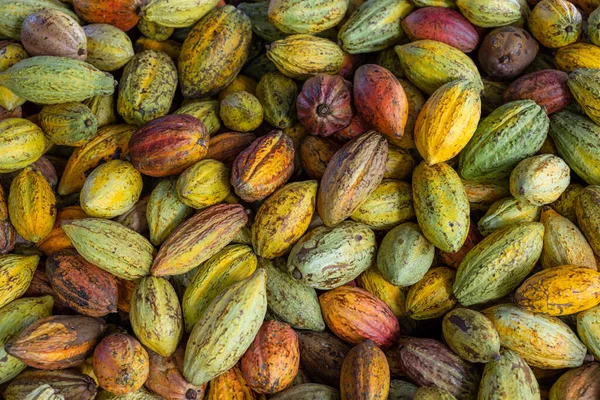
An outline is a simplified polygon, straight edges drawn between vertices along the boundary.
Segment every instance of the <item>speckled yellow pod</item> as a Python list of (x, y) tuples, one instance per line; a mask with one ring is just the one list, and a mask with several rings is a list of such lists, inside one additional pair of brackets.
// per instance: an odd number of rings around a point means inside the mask
[(13, 180), (10, 187), (8, 199), (8, 209), (11, 222), (19, 234), (26, 240), (36, 243), (48, 235), (51, 231), (56, 218), (56, 199), (53, 191), (42, 173), (29, 167), (19, 173)]
[(483, 373), (479, 391), (479, 398), (486, 399), (501, 400), (506, 399), (537, 400), (541, 399), (540, 394), (539, 385), (535, 375), (524, 359), (515, 352), (507, 349), (502, 349), (499, 360), (492, 360), (486, 364)]
[(479, 94), (480, 90), (476, 88), (474, 84), (466, 80), (458, 80), (446, 84), (437, 89), (425, 103), (418, 115), (414, 130), (414, 138), (416, 147), (421, 155), (429, 165), (447, 161), (456, 156), (467, 144), (475, 132), (481, 113), (481, 100)]
[(486, 363), (499, 358), (500, 354), (500, 339), (491, 321), (482, 314), (477, 311), (465, 308), (457, 308), (445, 314), (442, 324), (442, 330), (444, 338), (449, 347), (463, 359), (472, 362), (477, 362)]
[(501, 304), (481, 311), (483, 314), (491, 320), (499, 335), (502, 346), (513, 351), (519, 355), (531, 366), (546, 369), (574, 368), (582, 365), (586, 353), (586, 349), (572, 329), (558, 318), (531, 312), (512, 304)]
[(267, 72), (260, 80), (256, 88), (256, 96), (262, 105), (264, 112), (264, 119), (275, 128), (284, 129), (290, 127), (296, 119), (296, 100), (298, 96), (298, 88), (296, 82), (292, 79), (278, 72)]
[(596, 255), (600, 255), (600, 186), (591, 185), (581, 191), (578, 198), (575, 202), (576, 215), (579, 227), (584, 234), (593, 250)]
[(568, 73), (572, 72), (579, 68), (587, 68), (596, 69), (600, 68), (600, 46), (582, 42), (577, 42), (561, 48), (557, 51), (555, 59), (557, 68)]
[(204, 123), (210, 136), (214, 134), (221, 128), (221, 122), (219, 118), (219, 109), (220, 103), (215, 100), (205, 100), (199, 99), (197, 100), (192, 100), (174, 112), (174, 114), (187, 114), (195, 117)]
[(95, 116), (97, 120), (97, 124), (99, 128), (112, 124), (116, 123), (117, 120), (115, 108), (115, 95), (98, 95), (81, 102), (89, 108)]
[(227, 246), (200, 266), (185, 291), (182, 300), (182, 305), (186, 331), (189, 332), (200, 318), (214, 298), (222, 291), (229, 286), (248, 277), (256, 270), (258, 262), (256, 256), (249, 246), (236, 244)]
[(528, 310), (553, 316), (561, 316), (575, 314), (593, 307), (600, 303), (600, 273), (590, 268), (567, 265), (545, 269), (535, 274), (524, 281), (515, 294), (516, 304)]
[(177, 181), (177, 192), (181, 201), (187, 206), (198, 209), (204, 208), (222, 202), (229, 195), (231, 188), (229, 181), (229, 169), (222, 162), (210, 159), (206, 159), (198, 162), (187, 169), (181, 174)]
[(544, 154), (528, 158), (520, 162), (511, 173), (510, 178), (510, 189), (511, 193), (516, 199), (540, 206), (551, 203), (558, 199), (562, 193), (568, 186), (570, 182), (570, 167), (560, 158), (550, 154)]
[(526, 202), (521, 202), (511, 197), (509, 197), (493, 203), (483, 217), (479, 221), (477, 225), (479, 231), (482, 235), (486, 236), (503, 227), (523, 222), (531, 222), (538, 221), (540, 216), (541, 208)]
[(119, 160), (112, 160), (99, 166), (90, 173), (80, 193), (80, 203), (82, 208), (89, 216), (101, 218), (113, 218), (122, 214), (130, 210), (140, 197), (143, 185), (141, 174), (128, 162)]
[(577, 315), (577, 332), (580, 338), (587, 348), (590, 353), (596, 358), (600, 358), (600, 306), (597, 306), (582, 312)]
[(296, 182), (285, 185), (266, 199), (259, 209), (252, 225), (252, 243), (257, 255), (269, 259), (281, 256), (288, 252), (291, 248), (302, 236), (306, 231), (312, 219), (315, 210), (318, 182), (314, 180), (300, 182)]
[(372, 294), (384, 302), (396, 316), (406, 316), (406, 290), (390, 283), (386, 281), (380, 271), (376, 266), (372, 266), (363, 272), (357, 279), (358, 285)]
[(405, 182), (391, 179), (384, 179), (363, 203), (354, 211), (350, 217), (354, 221), (363, 223), (375, 230), (387, 230), (397, 225), (415, 218), (411, 185)]
[[(595, 10), (590, 13), (588, 18), (587, 33), (591, 42), (598, 47), (600, 44), (600, 12), (597, 7)], [(599, 8), (600, 7), (600, 3), (598, 3)]]
[(86, 61), (97, 68), (103, 71), (114, 71), (124, 66), (135, 54), (131, 40), (127, 34), (120, 29), (112, 25), (106, 24), (91, 24), (83, 27), (86, 36), (88, 55)]
[(14, 171), (25, 167), (38, 160), (44, 152), (46, 144), (44, 133), (37, 125), (25, 119), (19, 118), (8, 118), (0, 122), (0, 173), (5, 173)]
[(456, 274), (456, 269), (445, 267), (438, 267), (429, 270), (423, 277), (423, 278), (409, 289), (406, 300), (406, 306), (408, 315), (413, 319), (418, 320), (423, 320), (441, 317), (454, 307), (457, 302), (452, 291), (452, 287)]
[(274, 0), (269, 2), (268, 13), (268, 18), (271, 23), (282, 32), (290, 34), (297, 34), (301, 33), (310, 34), (321, 32), (334, 27), (343, 19), (348, 8), (348, 2), (344, 0)]
[(263, 107), (257, 98), (253, 95), (244, 91), (238, 91), (227, 96), (221, 101), (219, 114), (225, 126), (232, 130), (240, 132), (247, 132), (255, 130), (262, 124), (264, 115)]
[(142, 8), (143, 18), (166, 27), (181, 28), (192, 26), (214, 8), (218, 5), (218, 0), (171, 0), (167, 1), (163, 0), (151, 0), (145, 2)]
[(125, 159), (128, 153), (128, 144), (130, 139), (137, 127), (129, 125), (110, 125), (99, 129), (96, 136), (82, 147), (76, 149), (69, 158), (66, 165), (57, 190), (58, 194), (63, 195), (67, 195), (75, 193), (81, 190), (86, 180), (86, 174), (95, 168), (103, 162), (113, 159)]
[(64, 103), (44, 106), (38, 115), (39, 122), (48, 140), (54, 144), (79, 147), (90, 141), (97, 134), (98, 122), (96, 117), (88, 106), (80, 103)]
[(549, 268), (567, 265), (573, 265), (585, 267), (596, 270), (597, 266), (593, 250), (578, 227), (566, 217), (562, 216), (549, 207), (544, 207), (542, 212), (540, 221), (544, 226), (544, 243), (541, 258), (541, 263), (543, 268)]
[(117, 104), (117, 111), (128, 124), (141, 125), (152, 120), (165, 115), (169, 112), (175, 93), (177, 85), (177, 70), (171, 58), (164, 53), (151, 50), (147, 50), (135, 55), (128, 63), (123, 71), (123, 75), (119, 82), (119, 90)]
[(400, 59), (400, 64), (407, 78), (420, 89), (430, 95), (443, 85), (458, 79), (463, 79), (473, 82), (477, 90), (483, 90), (483, 84), (476, 66), (470, 58), (459, 50), (444, 43), (432, 40), (419, 40), (408, 44), (394, 47)]
[(574, 71), (570, 74), (567, 83), (574, 97), (577, 102), (585, 112), (589, 118), (597, 124), (600, 124), (600, 69), (590, 69), (582, 68)]
[(493, 1), (485, 0), (457, 0), (456, 3), (460, 11), (472, 24), (486, 28), (491, 28), (514, 24), (521, 18), (521, 6), (518, 0)]
[(343, 65), (344, 59), (344, 53), (340, 47), (335, 43), (327, 39), (304, 34), (292, 35), (284, 39), (276, 41), (267, 46), (267, 56), (275, 65), (282, 74), (295, 79), (306, 79), (317, 74), (322, 73), (335, 74), (339, 72)]
[[(388, 151), (383, 179), (409, 180), (412, 175), (416, 162), (414, 158), (409, 151), (403, 148), (390, 144), (388, 147)], [(413, 143), (413, 149), (414, 147), (414, 141)]]
[(460, 248), (466, 239), (469, 228), (469, 202), (466, 192), (458, 175), (451, 167), (444, 163), (429, 166), (423, 161), (413, 172), (412, 188), (414, 201), (414, 206), (418, 222), (425, 237), (440, 250), (448, 252), (455, 252)]
[(12, 254), (0, 256), (0, 308), (23, 295), (29, 286), (39, 262), (39, 256), (33, 255), (29, 256)]
[(579, 184), (575, 184), (571, 183), (565, 190), (557, 200), (550, 205), (551, 207), (561, 215), (567, 218), (572, 222), (577, 223), (576, 204), (580, 193), (584, 188), (584, 186)]
[[(28, 54), (20, 43), (9, 41), (3, 41), (0, 45), (0, 72), (5, 71), (13, 65), (22, 60), (29, 57)], [(16, 95), (9, 89), (4, 87), (0, 87), (0, 106), (10, 111), (23, 104), (26, 100)]]
[(572, 3), (565, 0), (541, 0), (533, 9), (529, 17), (528, 22), (529, 29), (533, 36), (544, 46), (550, 48), (560, 48), (577, 41), (582, 31), (582, 15)]

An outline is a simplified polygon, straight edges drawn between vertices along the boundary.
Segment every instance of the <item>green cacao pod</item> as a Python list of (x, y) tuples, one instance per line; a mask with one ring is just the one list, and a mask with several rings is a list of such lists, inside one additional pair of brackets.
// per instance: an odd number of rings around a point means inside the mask
[(456, 398), (449, 392), (443, 389), (438, 388), (434, 386), (428, 387), (422, 387), (417, 390), (414, 395), (413, 400), (456, 400)]
[(498, 400), (518, 399), (529, 400), (536, 400), (540, 399), (540, 392), (538, 382), (531, 369), (519, 354), (513, 351), (504, 348), (500, 353), (499, 359), (488, 362), (485, 366), (480, 385), (479, 394), (479, 398)]
[(106, 24), (91, 24), (83, 27), (87, 40), (88, 57), (86, 61), (95, 67), (103, 71), (114, 71), (119, 69), (125, 65), (134, 55), (133, 45), (128, 35), (117, 27)]
[(192, 214), (193, 210), (182, 202), (179, 197), (177, 192), (175, 180), (166, 180), (158, 183), (152, 192), (149, 199), (146, 212), (146, 216), (148, 223), (151, 243), (158, 247), (174, 231), (176, 227)]
[(570, 169), (566, 163), (559, 157), (549, 154), (543, 154), (531, 157), (522, 160), (513, 170), (510, 176), (510, 189), (511, 193), (516, 199), (540, 206), (551, 203), (558, 199), (562, 193), (568, 186), (570, 182)]
[(207, 129), (209, 135), (213, 135), (220, 129), (221, 125), (219, 117), (219, 102), (214, 100), (204, 100), (200, 99), (191, 101), (174, 112), (174, 114), (186, 114), (191, 115), (203, 122)]
[(25, 119), (19, 118), (11, 118), (0, 121), (0, 173), (5, 173), (15, 171), (23, 168), (33, 163), (39, 159), (44, 152), (46, 144), (43, 131), (35, 124)]
[[(570, 74), (567, 83), (575, 99), (591, 120), (600, 125), (600, 69), (592, 69), (582, 68), (574, 71)], [(0, 84), (2, 83), (0, 74)]]
[(66, 4), (57, 0), (23, 0), (16, 4), (8, 0), (2, 0), (0, 3), (0, 13), (3, 17), (0, 23), (0, 36), (4, 36), (16, 40), (20, 40), (20, 33), (22, 24), (27, 16), (35, 12), (47, 9), (60, 11), (68, 15), (72, 18), (79, 22), (78, 16), (68, 8)]
[(159, 24), (166, 27), (183, 28), (192, 26), (214, 8), (218, 5), (218, 0), (195, 0), (191, 1), (187, 0), (151, 0), (146, 2), (142, 7), (143, 19)]
[(90, 108), (83, 104), (79, 103), (65, 103), (61, 104), (48, 105), (44, 107), (38, 115), (39, 122), (47, 137), (53, 144), (79, 147), (90, 141), (96, 135), (98, 124), (96, 117), (92, 112)]
[(324, 31), (334, 27), (344, 18), (348, 7), (348, 2), (345, 0), (332, 0), (328, 1), (314, 0), (274, 0), (269, 2), (268, 13), (268, 17), (275, 27), (284, 33), (293, 34), (312, 34)]
[(580, 339), (585, 345), (590, 353), (595, 357), (600, 357), (600, 306), (597, 306), (582, 312), (577, 315), (577, 332)]
[(391, 179), (384, 179), (381, 183), (371, 194), (352, 214), (350, 218), (355, 221), (368, 225), (371, 229), (378, 230), (386, 230), (405, 222), (414, 219), (415, 215), (411, 185), (405, 182)]
[(600, 186), (594, 186), (589, 186), (580, 192), (578, 199), (575, 203), (577, 219), (579, 227), (584, 234), (597, 257), (600, 253), (600, 235), (598, 234), (600, 231)]
[[(515, 289), (530, 272), (541, 255), (544, 229), (543, 225), (537, 222), (528, 222), (505, 227), (496, 231), (488, 236), (474, 247), (465, 257), (458, 268), (457, 275), (454, 285), (454, 293), (460, 303), (467, 306), (501, 298)], [(505, 254), (512, 254), (510, 258), (506, 258)]]
[[(298, 89), (296, 84), (291, 78), (287, 77), (279, 72), (267, 72), (260, 80), (256, 88), (256, 96), (262, 105), (264, 112), (264, 119), (275, 128), (282, 129), (290, 127), (296, 118), (296, 99), (298, 96)], [(246, 5), (251, 3), (242, 3)]]
[(115, 100), (114, 95), (98, 95), (83, 101), (83, 105), (84, 104), (89, 107), (92, 112), (95, 116), (97, 121), (98, 128), (103, 127), (107, 125), (113, 124), (117, 122), (115, 107)]
[(246, 14), (251, 21), (253, 33), (262, 39), (269, 43), (278, 40), (285, 38), (287, 34), (278, 29), (268, 17), (269, 2), (243, 2), (236, 7), (245, 14)]
[(468, 361), (486, 363), (494, 360), (498, 360), (500, 356), (500, 339), (491, 321), (482, 314), (474, 310), (463, 308), (457, 308), (445, 314), (442, 324), (442, 330), (444, 338), (449, 347), (462, 358)]
[(500, 200), (492, 204), (484, 216), (479, 221), (477, 226), (480, 233), (486, 236), (503, 227), (523, 222), (531, 222), (538, 221), (541, 213), (541, 208), (535, 205), (530, 204), (526, 202), (522, 202), (511, 197)]
[(479, 0), (457, 0), (456, 4), (461, 12), (469, 21), (475, 25), (486, 28), (491, 28), (514, 24), (521, 18), (521, 6), (518, 0), (495, 1)]

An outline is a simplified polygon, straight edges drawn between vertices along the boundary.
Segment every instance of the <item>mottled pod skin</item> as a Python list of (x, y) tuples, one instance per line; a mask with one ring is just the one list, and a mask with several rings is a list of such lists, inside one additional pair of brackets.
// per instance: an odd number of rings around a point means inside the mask
[(116, 394), (126, 394), (137, 390), (142, 387), (149, 374), (149, 360), (147, 351), (144, 348), (135, 338), (129, 335), (121, 333), (114, 333), (106, 337), (99, 343), (94, 352), (93, 359), (93, 370), (100, 386), (104, 389)]
[(372, 266), (363, 272), (356, 280), (357, 286), (366, 290), (380, 299), (385, 302), (395, 315), (399, 317), (406, 315), (406, 293), (405, 289), (392, 284), (387, 281), (376, 266)]
[(454, 252), (438, 252), (438, 260), (443, 264), (457, 269), (464, 258), (473, 247), (483, 239), (483, 237), (478, 230), (476, 225), (471, 221), (468, 234), (464, 244), (458, 251)]
[(399, 140), (403, 135), (408, 116), (408, 103), (406, 95), (402, 86), (391, 72), (380, 66), (373, 64), (367, 64), (358, 68), (354, 76), (354, 83), (353, 87), (354, 103), (358, 111), (366, 122), (371, 125), (378, 131), (394, 140)]
[(82, 399), (91, 399), (95, 398), (97, 391), (96, 384), (92, 378), (86, 375), (72, 369), (51, 371), (35, 370), (25, 371), (10, 382), (3, 394), (6, 400), (16, 400), (24, 398), (33, 390), (44, 384), (49, 385), (65, 398)]
[(576, 101), (583, 109), (589, 118), (597, 124), (600, 124), (600, 97), (598, 96), (600, 92), (600, 69), (591, 69), (581, 68), (583, 69), (578, 69), (569, 74), (569, 79), (567, 83)]
[(259, 127), (263, 122), (264, 112), (263, 108), (259, 100), (254, 95), (244, 91), (238, 91), (228, 95), (221, 101), (219, 115), (225, 126), (233, 131), (248, 132), (253, 131)]
[(497, 360), (492, 360), (486, 364), (483, 373), (479, 391), (479, 398), (492, 399), (496, 400), (505, 399), (514, 399), (533, 400), (540, 399), (540, 392), (538, 382), (531, 369), (523, 359), (516, 353), (507, 349), (503, 349), (500, 354)]
[(242, 358), (240, 364), (242, 375), (252, 390), (260, 394), (270, 394), (280, 392), (291, 385), (298, 372), (300, 360), (299, 347), (297, 335), (288, 324), (277, 321), (265, 321), (259, 330), (254, 340)]
[(405, 32), (412, 41), (426, 39), (436, 40), (445, 43), (458, 49), (466, 53), (473, 51), (477, 46), (479, 42), (479, 34), (470, 22), (458, 12), (449, 8), (435, 7), (424, 7), (416, 10), (402, 20), (402, 26)]
[(28, 366), (39, 369), (52, 370), (69, 368), (81, 364), (93, 351), (96, 344), (106, 329), (106, 323), (100, 319), (78, 315), (60, 315), (47, 317), (39, 320), (30, 325), (17, 336), (5, 345), (5, 349), (8, 354), (18, 358)]
[(592, 362), (584, 365), (578, 368), (567, 371), (553, 384), (550, 390), (550, 399), (570, 399), (591, 400), (600, 397), (600, 385), (599, 381), (600, 373), (600, 365), (596, 362)]
[(300, 348), (300, 360), (303, 370), (309, 371), (309, 375), (313, 381), (332, 386), (336, 386), (340, 383), (341, 370), (343, 361), (351, 348), (343, 341), (332, 334), (327, 332), (315, 332), (297, 331)]
[(474, 310), (463, 308), (457, 308), (445, 314), (442, 324), (442, 330), (445, 341), (451, 349), (463, 359), (472, 362), (478, 362), (485, 363), (496, 360), (500, 357), (500, 339), (491, 321), (482, 314)]
[[(152, 22), (163, 27), (178, 28), (183, 28), (192, 26), (220, 3), (218, 0), (199, 0), (191, 1), (182, 0), (165, 2), (160, 0), (152, 0), (150, 1), (145, 1), (142, 8), (143, 20)], [(165, 38), (154, 38), (157, 40), (165, 40)]]
[(38, 115), (39, 123), (47, 137), (54, 144), (79, 147), (85, 144), (95, 137), (98, 125), (97, 118), (89, 107), (80, 103), (63, 103), (65, 104), (48, 105), (43, 108)]
[(388, 398), (390, 382), (390, 374), (387, 360), (383, 352), (370, 340), (366, 340), (356, 346), (347, 354), (342, 365), (340, 386), (342, 398), (348, 400), (369, 398), (375, 400), (384, 400)]
[(308, 2), (301, 0), (276, 0), (269, 3), (268, 12), (268, 18), (274, 26), (282, 32), (290, 34), (304, 33), (311, 34), (320, 32), (335, 27), (344, 17), (349, 4), (345, 0), (340, 0), (326, 1), (320, 0), (313, 0)]
[(26, 256), (24, 255), (9, 254), (0, 256), (0, 307), (3, 307), (24, 294), (32, 281), (36, 268), (39, 262), (39, 256), (33, 255)]
[(83, 27), (87, 41), (87, 62), (99, 69), (103, 71), (114, 71), (119, 69), (125, 65), (134, 55), (133, 45), (128, 35), (120, 29), (112, 25), (100, 23), (87, 25)]
[(255, 140), (247, 149), (240, 153), (233, 163), (230, 181), (235, 190), (236, 194), (246, 201), (251, 202), (264, 199), (285, 183), (291, 175), (294, 169), (294, 156), (295, 152), (292, 139), (281, 131), (274, 131)]
[(321, 179), (325, 171), (327, 165), (337, 151), (340, 149), (341, 145), (337, 142), (329, 138), (325, 138), (308, 135), (302, 139), (299, 150), (300, 161), (303, 169), (311, 178), (319, 180)]
[(454, 307), (457, 302), (452, 291), (452, 287), (456, 273), (454, 269), (446, 267), (437, 267), (429, 270), (422, 279), (410, 288), (407, 294), (406, 301), (407, 314), (413, 319), (417, 320), (421, 320), (441, 317)]
[[(565, 72), (570, 73), (577, 69), (582, 68), (596, 69), (600, 67), (600, 49), (598, 45), (582, 42), (577, 42), (561, 48), (557, 51), (555, 59), (557, 69)], [(589, 25), (588, 31), (593, 26)], [(589, 32), (587, 34), (591, 36)]]
[(457, 0), (456, 4), (461, 12), (470, 22), (479, 27), (490, 28), (512, 24), (518, 21), (521, 17), (521, 6), (519, 1), (513, 0), (501, 2), (490, 2), (486, 0)]
[(519, 75), (532, 63), (538, 52), (539, 46), (536, 40), (525, 30), (521, 28), (513, 26), (506, 26), (491, 31), (485, 38), (478, 53), (478, 59), (484, 72), (491, 77), (497, 79), (513, 79)]
[(397, 318), (385, 303), (365, 290), (349, 286), (342, 286), (322, 294), (319, 299), (326, 324), (337, 336), (350, 343), (357, 344), (369, 339), (379, 346), (388, 347), (395, 343), (400, 333), (400, 328)]
[(231, 164), (239, 154), (249, 146), (256, 138), (256, 134), (249, 132), (228, 132), (210, 137), (208, 144), (208, 151), (206, 158), (220, 161), (226, 164)]
[(94, 317), (100, 317), (117, 311), (117, 282), (113, 276), (92, 264), (88, 262), (73, 249), (65, 249), (48, 257), (46, 263), (46, 273), (50, 283), (61, 301), (79, 313)]
[(383, 177), (388, 148), (387, 142), (381, 134), (375, 131), (370, 131), (349, 142), (336, 152), (328, 164), (322, 177), (317, 200), (318, 213), (326, 226), (334, 226), (350, 216), (375, 189), (380, 183)]
[(518, 200), (512, 197), (510, 197), (494, 202), (483, 217), (478, 221), (478, 230), (485, 236), (503, 227), (523, 222), (533, 222), (538, 221), (540, 217), (541, 207)]
[(35, 124), (23, 118), (10, 118), (0, 121), (0, 172), (6, 173), (18, 170), (27, 166), (35, 162), (43, 155), (45, 148), (45, 141), (44, 132)]
[(296, 115), (296, 108), (295, 104), (298, 96), (298, 86), (294, 80), (277, 71), (272, 72), (268, 72), (261, 78), (256, 87), (256, 96), (263, 107), (264, 113), (264, 119), (272, 126), (277, 129), (284, 129), (290, 127), (294, 122)]
[(182, 274), (194, 268), (215, 254), (228, 244), (238, 233), (242, 227), (246, 225), (248, 218), (242, 206), (237, 204), (233, 205), (224, 204), (210, 207), (198, 213), (178, 226), (162, 245), (153, 263), (151, 272), (155, 276), (162, 276)]
[(570, 183), (570, 169), (566, 163), (559, 157), (549, 154), (544, 154), (528, 158), (520, 162), (511, 173), (510, 178), (510, 186), (511, 194), (518, 200), (525, 201), (538, 206), (549, 204), (557, 200)]
[(597, 358), (600, 354), (600, 335), (598, 335), (600, 323), (600, 307), (596, 306), (580, 313), (577, 316), (577, 332), (579, 337), (587, 348), (590, 354)]
[(149, 375), (144, 385), (153, 392), (167, 400), (190, 400), (203, 399), (207, 385), (196, 386), (189, 383), (184, 377), (181, 371), (183, 365), (184, 347), (179, 347), (173, 355), (169, 357), (163, 357), (152, 351), (148, 351), (149, 361)]
[(256, 399), (256, 394), (250, 387), (245, 380), (238, 366), (235, 366), (211, 380), (208, 389), (206, 400), (212, 400), (227, 399), (231, 398), (247, 400), (252, 400)]
[(600, 238), (597, 233), (600, 232), (600, 220), (598, 217), (600, 210), (600, 186), (591, 185), (583, 189), (580, 193), (577, 200), (575, 200), (575, 205), (577, 220), (579, 227), (586, 237), (595, 254), (600, 254)]
[(200, 120), (190, 115), (182, 114), (180, 115), (169, 115), (155, 119), (145, 124), (132, 135), (129, 144), (131, 162), (135, 168), (143, 174), (156, 177), (161, 177), (178, 174), (207, 155), (209, 135), (205, 125)]
[(85, 21), (89, 23), (102, 23), (112, 25), (124, 31), (128, 31), (136, 25), (139, 19), (138, 12), (139, 0), (74, 0), (73, 3), (76, 13)]
[(528, 23), (529, 29), (535, 38), (544, 46), (550, 48), (560, 48), (577, 41), (582, 31), (582, 18), (581, 14), (573, 4), (565, 0), (541, 0), (533, 9), (528, 19)]
[[(5, 254), (10, 252), (13, 250), (15, 243), (17, 234), (15, 229), (11, 223), (8, 211), (7, 198), (4, 188), (3, 190), (0, 185), (0, 254)], [(49, 234), (47, 237), (51, 235)]]
[(219, 203), (223, 201), (230, 195), (231, 187), (229, 180), (230, 169), (226, 165), (219, 161), (211, 159), (204, 159), (192, 165), (181, 173), (177, 180), (176, 187), (178, 196), (182, 203), (196, 209), (202, 209)]
[(567, 84), (568, 76), (565, 72), (554, 70), (541, 70), (521, 77), (510, 84), (503, 94), (503, 100), (506, 102), (529, 99), (534, 101), (544, 109), (548, 115), (559, 111), (570, 103), (574, 99)]

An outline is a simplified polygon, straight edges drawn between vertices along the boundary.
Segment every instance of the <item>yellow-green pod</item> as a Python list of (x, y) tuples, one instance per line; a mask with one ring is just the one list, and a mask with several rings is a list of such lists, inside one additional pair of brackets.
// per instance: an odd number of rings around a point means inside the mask
[(148, 19), (144, 17), (140, 19), (137, 26), (141, 34), (153, 40), (162, 41), (167, 40), (174, 33), (174, 28), (161, 25)]
[(510, 197), (498, 201), (492, 204), (484, 216), (478, 221), (478, 229), (480, 233), (486, 236), (503, 227), (522, 222), (533, 222), (539, 220), (541, 209), (539, 206), (533, 205), (526, 202), (522, 202)]
[[(414, 157), (406, 149), (389, 144), (387, 158), (385, 165), (384, 179), (409, 180), (416, 164)], [(414, 141), (413, 146), (414, 148)]]
[(345, 0), (274, 0), (269, 2), (268, 13), (268, 18), (273, 24), (277, 28), (282, 32), (290, 34), (313, 34), (321, 32), (334, 27), (343, 19), (347, 11), (349, 2)]
[(104, 71), (114, 71), (119, 69), (129, 62), (134, 56), (134, 52), (133, 45), (128, 35), (120, 29), (114, 26), (107, 24), (91, 24), (83, 27), (86, 36), (88, 55), (86, 61), (97, 68)]
[(579, 227), (586, 237), (595, 254), (600, 255), (600, 235), (597, 233), (600, 232), (600, 186), (591, 185), (583, 189), (580, 193), (578, 199), (575, 204), (577, 219)]
[(158, 183), (152, 192), (149, 199), (146, 211), (151, 243), (158, 247), (174, 231), (176, 227), (192, 214), (193, 209), (184, 204), (180, 199), (177, 192), (175, 180), (166, 180)]
[(46, 144), (43, 131), (35, 124), (25, 119), (19, 118), (11, 118), (0, 121), (0, 173), (5, 173), (14, 171), (25, 167), (36, 161), (43, 155)]
[(488, 362), (485, 366), (479, 390), (479, 398), (483, 399), (498, 400), (518, 399), (525, 400), (539, 400), (541, 397), (538, 382), (532, 370), (521, 356), (515, 352), (507, 349), (502, 349), (499, 359)]
[(267, 72), (260, 80), (256, 88), (256, 96), (262, 105), (264, 112), (264, 119), (275, 128), (282, 129), (290, 127), (296, 118), (296, 99), (298, 96), (298, 89), (295, 81), (279, 72)]
[(44, 106), (38, 115), (38, 120), (48, 139), (54, 144), (79, 147), (90, 141), (96, 135), (98, 124), (96, 117), (90, 108), (83, 104), (79, 103), (64, 103)]
[(30, 256), (12, 254), (0, 256), (0, 308), (3, 307), (23, 295), (29, 286), (39, 262), (39, 256), (32, 255)]
[(93, 97), (82, 102), (85, 105), (90, 108), (90, 109), (95, 116), (97, 121), (98, 128), (116, 123), (117, 120), (115, 108), (115, 100), (114, 95), (98, 95)]
[(442, 324), (442, 329), (444, 338), (449, 347), (462, 358), (467, 361), (485, 363), (496, 360), (500, 357), (500, 339), (491, 321), (482, 314), (474, 310), (463, 308), (457, 308), (445, 314)]
[(413, 205), (413, 199), (411, 185), (405, 182), (389, 179), (384, 179), (362, 204), (354, 211), (350, 217), (354, 221), (363, 223), (375, 230), (386, 230), (414, 218), (416, 214)]
[(177, 192), (181, 201), (186, 205), (193, 208), (199, 209), (211, 206), (221, 202), (229, 195), (231, 188), (229, 180), (229, 169), (222, 162), (210, 159), (206, 159), (198, 162), (187, 169), (181, 174), (177, 181)]
[(225, 126), (232, 130), (240, 132), (246, 132), (253, 131), (259, 127), (262, 123), (264, 114), (262, 105), (255, 96), (245, 91), (238, 91), (227, 96), (221, 101), (219, 114)]
[(409, 290), (406, 299), (406, 307), (408, 314), (412, 319), (421, 320), (436, 318), (443, 316), (456, 305), (457, 301), (452, 292), (452, 287), (456, 274), (456, 270), (446, 267), (431, 268), (416, 285), (415, 283)]
[(586, 346), (589, 352), (596, 358), (600, 358), (600, 306), (597, 306), (582, 312), (577, 315), (577, 332), (579, 337)]
[(357, 279), (358, 285), (369, 292), (374, 295), (388, 305), (388, 306), (396, 316), (403, 316), (407, 315), (406, 306), (406, 289), (401, 288), (386, 281), (382, 274), (376, 266), (372, 266), (363, 272)]
[(219, 102), (215, 100), (202, 100), (200, 99), (191, 101), (174, 112), (174, 114), (186, 114), (191, 115), (203, 122), (210, 136), (214, 134), (221, 128), (221, 122), (219, 118)]
[[(13, 65), (22, 60), (29, 57), (23, 46), (19, 43), (9, 41), (0, 42), (0, 72), (5, 71)], [(23, 104), (26, 100), (16, 95), (9, 89), (4, 87), (0, 87), (0, 106), (10, 111)]]

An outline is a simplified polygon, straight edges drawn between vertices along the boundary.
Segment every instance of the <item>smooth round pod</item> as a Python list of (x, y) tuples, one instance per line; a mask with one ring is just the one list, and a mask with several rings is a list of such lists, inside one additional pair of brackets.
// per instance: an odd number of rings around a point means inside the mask
[(573, 4), (565, 0), (541, 0), (533, 9), (528, 19), (529, 29), (535, 38), (544, 46), (550, 48), (558, 48), (563, 47), (577, 41), (582, 31), (582, 18), (581, 14)]
[(484, 363), (499, 359), (500, 355), (500, 339), (491, 321), (482, 314), (474, 310), (463, 308), (458, 308), (447, 313), (444, 317), (442, 324), (442, 331), (446, 342), (451, 349), (463, 359), (472, 362), (479, 362)]
[(86, 61), (102, 71), (114, 71), (124, 66), (134, 55), (133, 45), (128, 35), (120, 29), (114, 26), (106, 24), (91, 24), (83, 27), (87, 40), (88, 56)]
[(510, 178), (510, 189), (511, 193), (516, 199), (540, 206), (551, 203), (557, 200), (570, 183), (570, 167), (560, 158), (550, 154), (544, 154), (528, 158), (520, 162), (511, 173)]
[(80, 194), (80, 203), (82, 208), (89, 216), (103, 218), (112, 218), (120, 215), (130, 210), (139, 199), (143, 185), (141, 174), (128, 162), (119, 160), (112, 160), (99, 166), (89, 175), (84, 184)]
[(227, 128), (237, 131), (246, 132), (252, 131), (259, 127), (262, 123), (264, 114), (262, 106), (258, 99), (253, 95), (245, 91), (239, 91), (226, 96), (221, 102), (219, 115)]

